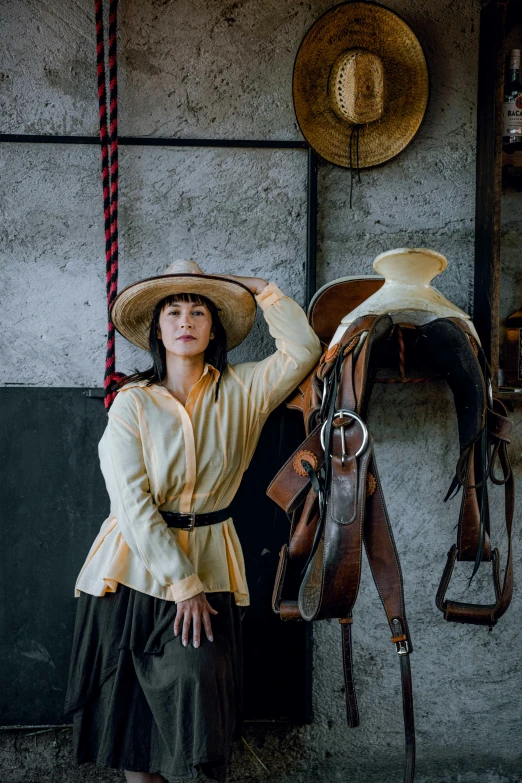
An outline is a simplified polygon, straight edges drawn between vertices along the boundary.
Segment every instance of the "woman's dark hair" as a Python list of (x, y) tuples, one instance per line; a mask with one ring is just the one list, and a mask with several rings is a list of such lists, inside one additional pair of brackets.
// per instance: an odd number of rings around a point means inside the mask
[(157, 337), (157, 328), (161, 311), (165, 307), (180, 302), (192, 303), (205, 305), (211, 314), (214, 336), (205, 351), (205, 361), (215, 367), (220, 373), (216, 388), (215, 400), (218, 399), (219, 388), (223, 374), (227, 367), (226, 333), (219, 316), (218, 308), (211, 300), (201, 295), (185, 293), (180, 293), (164, 297), (155, 307), (150, 324), (149, 335), (149, 348), (153, 362), (152, 368), (142, 371), (136, 370), (134, 374), (126, 377), (117, 384), (117, 389), (130, 382), (146, 380), (148, 386), (163, 381), (167, 375), (166, 351), (162, 340)]

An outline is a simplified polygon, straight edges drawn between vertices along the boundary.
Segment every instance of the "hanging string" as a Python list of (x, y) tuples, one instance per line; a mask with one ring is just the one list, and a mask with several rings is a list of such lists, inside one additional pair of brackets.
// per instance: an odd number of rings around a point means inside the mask
[(355, 133), (356, 161), (356, 172), (359, 184), (361, 181), (359, 163), (359, 137), (360, 125), (352, 125), (350, 135), (349, 152), (350, 174), (350, 198), (349, 202), (350, 210), (352, 207), (353, 183), (353, 155), (352, 151), (353, 147), (353, 138)]
[(110, 307), (117, 294), (118, 280), (118, 133), (117, 110), (117, 0), (110, 0), (109, 7), (109, 125), (107, 115), (107, 97), (103, 13), (103, 0), (95, 0), (96, 45), (102, 174), (106, 266), (106, 284), (108, 315), (107, 342), (104, 381), (104, 403), (107, 411), (116, 396), (115, 385), (124, 375), (115, 371), (115, 329), (110, 318)]

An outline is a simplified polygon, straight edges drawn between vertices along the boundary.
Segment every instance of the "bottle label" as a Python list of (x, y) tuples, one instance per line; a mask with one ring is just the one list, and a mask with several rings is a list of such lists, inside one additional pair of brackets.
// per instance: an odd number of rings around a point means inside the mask
[(504, 136), (511, 135), (518, 136), (522, 135), (522, 93), (516, 97), (516, 100), (504, 103)]

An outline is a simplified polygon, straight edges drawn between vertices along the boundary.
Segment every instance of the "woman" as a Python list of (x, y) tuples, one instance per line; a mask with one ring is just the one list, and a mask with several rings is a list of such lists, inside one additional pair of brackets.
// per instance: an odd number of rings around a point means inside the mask
[[(74, 586), (78, 603), (65, 708), (72, 716), (76, 762), (124, 769), (127, 782), (160, 783), (193, 779), (200, 769), (209, 777), (223, 782), (232, 740), (241, 735), (242, 663), (240, 608), (250, 604), (242, 552), (228, 509), (251, 458), (266, 418), (314, 366), (320, 355), (320, 344), (300, 307), (273, 284), (259, 278), (205, 275), (193, 261), (175, 262), (164, 275), (139, 281), (121, 291), (110, 312), (117, 330), (135, 344), (152, 352), (153, 367), (124, 381), (110, 409), (108, 424), (99, 445), (100, 462), (111, 503), (111, 512), (95, 540)], [(246, 338), (255, 318), (256, 302), (260, 305), (278, 350), (263, 361), (227, 365), (226, 352)]]

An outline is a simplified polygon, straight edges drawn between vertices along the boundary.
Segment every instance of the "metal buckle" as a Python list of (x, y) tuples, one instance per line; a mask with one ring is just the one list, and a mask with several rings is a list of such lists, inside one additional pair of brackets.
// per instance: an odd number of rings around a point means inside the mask
[(491, 379), (488, 376), (486, 385), (487, 397), (487, 402), (490, 409), (492, 410), (493, 408), (494, 403), (493, 398), (493, 392)]
[[(366, 425), (359, 415), (353, 411), (349, 410), (341, 409), (334, 413), (332, 421), (338, 418), (348, 417), (355, 420), (361, 427), (363, 435), (363, 442), (355, 455), (356, 459), (367, 447), (369, 437)], [(345, 435), (344, 426), (341, 426), (342, 450), (341, 463), (344, 468), (345, 459), (348, 455), (345, 451)], [(325, 444), (325, 429), (327, 422), (326, 420), (321, 429), (320, 437), (322, 448), (326, 453)]]
[(398, 655), (405, 655), (409, 654), (409, 648), (408, 641), (404, 640), (402, 641), (395, 642), (396, 646), (396, 650)]
[(319, 416), (322, 417), (324, 413), (326, 407), (328, 395), (328, 387), (329, 383), (328, 381), (328, 377), (323, 379), (323, 391)]
[(195, 528), (196, 514), (192, 512), (188, 513), (183, 512), (181, 516), (186, 517), (190, 520), (189, 521), (188, 527), (180, 528), (186, 530), (191, 530)]

